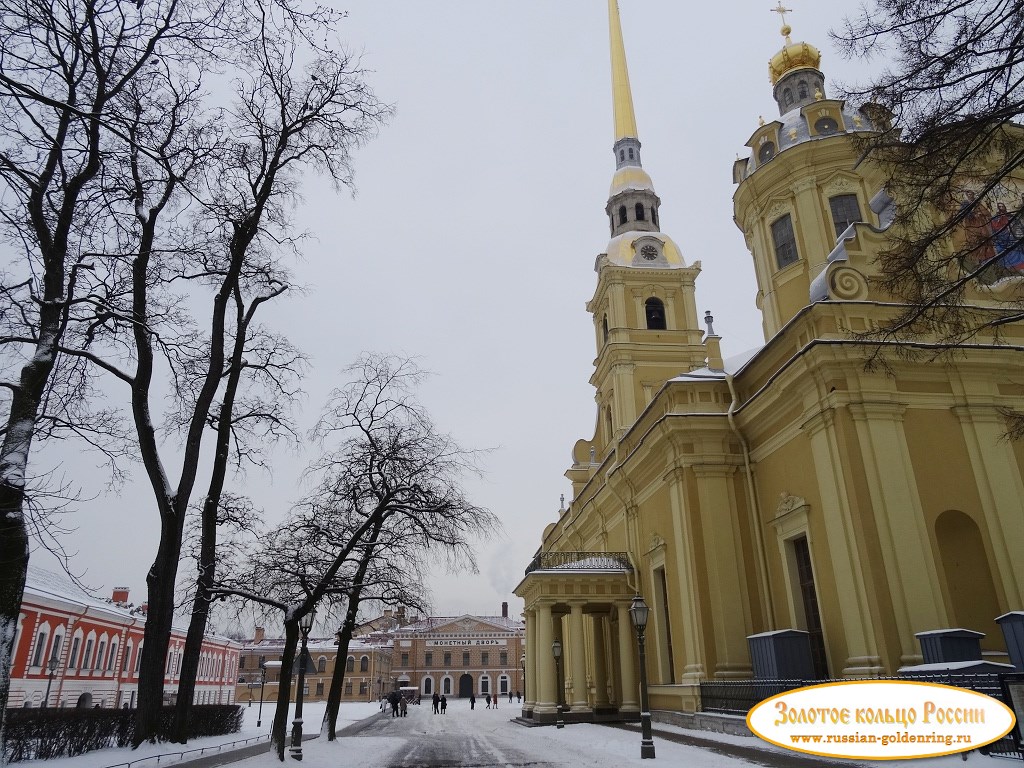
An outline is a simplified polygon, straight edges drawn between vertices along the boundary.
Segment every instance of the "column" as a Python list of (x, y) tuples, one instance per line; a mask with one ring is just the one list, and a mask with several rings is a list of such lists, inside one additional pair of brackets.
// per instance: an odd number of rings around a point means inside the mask
[[(841, 474), (844, 465), (835, 431), (832, 411), (824, 411), (811, 417), (802, 427), (810, 441), (815, 472), (822, 505), (822, 520), (828, 533), (827, 540), (831, 568), (837, 591), (843, 597), (845, 608), (839, 617), (832, 617), (830, 622), (841, 623), (846, 640), (848, 656), (841, 670), (830, 669), (832, 674), (852, 677), (877, 675), (883, 670), (876, 643), (874, 626), (865, 586), (863, 568), (857, 546), (849, 500)], [(828, 628), (830, 617), (823, 613), (822, 618), (828, 643)]]
[(708, 570), (707, 574), (710, 594), (714, 596), (714, 603), (711, 607), (715, 656), (715, 678), (750, 678), (751, 667), (746, 636), (752, 634), (742, 545), (738, 538), (740, 528), (731, 481), (736, 468), (730, 465), (694, 465)]
[(922, 657), (914, 634), (932, 627), (940, 628), (948, 625), (944, 607), (937, 600), (938, 573), (930, 550), (929, 535), (902, 424), (904, 406), (890, 403), (862, 403), (849, 406), (857, 431), (864, 462), (875, 522), (887, 578), (886, 591), (891, 597), (900, 643), (900, 664), (905, 665), (920, 663)]
[(569, 644), (571, 648), (572, 680), (572, 694), (571, 711), (589, 711), (586, 671), (586, 656), (583, 613), (583, 602), (571, 602), (570, 609)]
[(676, 467), (663, 478), (669, 488), (673, 523), (672, 528), (677, 574), (684, 619), (681, 631), (683, 653), (682, 658), (682, 672), (681, 683), (699, 683), (705, 676), (703, 645), (699, 606), (699, 593), (695, 551), (697, 541), (692, 510), (688, 508), (685, 490), (685, 470), (681, 467)]
[(537, 612), (533, 610), (526, 610), (526, 648), (527, 658), (524, 683), (524, 709), (530, 712), (538, 699), (537, 690), (536, 659), (535, 654), (537, 646)]
[(556, 708), (556, 674), (554, 660), (552, 656), (551, 647), (553, 638), (551, 606), (547, 604), (539, 604), (536, 610), (537, 621), (536, 638), (536, 645), (529, 650), (531, 660), (536, 671), (536, 687), (537, 691), (534, 712), (554, 713)]
[(620, 712), (638, 712), (638, 686), (636, 678), (635, 666), (633, 629), (628, 611), (628, 603), (617, 603), (616, 607), (618, 615), (618, 632), (622, 698), (620, 705)]
[(605, 652), (605, 622), (603, 616), (595, 614), (592, 618), (592, 629), (594, 649), (594, 676), (595, 698), (595, 708), (607, 706), (608, 702), (607, 683), (608, 679)]

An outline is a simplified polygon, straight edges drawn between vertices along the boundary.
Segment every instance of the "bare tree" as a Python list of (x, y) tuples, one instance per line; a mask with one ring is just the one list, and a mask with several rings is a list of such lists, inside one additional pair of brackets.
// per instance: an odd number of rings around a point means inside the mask
[(886, 175), (886, 188), (896, 204), (895, 218), (888, 231), (891, 244), (880, 254), (878, 287), (905, 304), (880, 330), (879, 337), (900, 343), (928, 336), (946, 350), (983, 335), (998, 337), (1004, 325), (1024, 319), (1017, 291), (1004, 281), (1021, 274), (1024, 263), (1024, 128), (1017, 124), (1024, 110), (1024, 5), (1018, 0), (916, 0), (875, 0), (866, 4), (832, 36), (848, 57), (881, 58), (891, 63), (867, 83), (846, 87), (847, 98), (876, 105), (876, 113), (888, 115), (890, 128), (861, 140), (865, 159), (880, 165)]
[(332, 393), (314, 433), (325, 451), (307, 470), (315, 485), (285, 524), (265, 536), (240, 561), (249, 563), (249, 568), (238, 574), (225, 574), (212, 593), (233, 596), (268, 606), (284, 614), (285, 642), (272, 742), (283, 760), (287, 709), (299, 619), (323, 601), (357, 605), (365, 588), (383, 599), (403, 581), (388, 569), (394, 567), (398, 544), (409, 549), (411, 567), (420, 551), (453, 568), (476, 569), (472, 546), (477, 537), (494, 532), (500, 525), (492, 513), (469, 502), (460, 486), (466, 472), (476, 472), (476, 453), (461, 448), (451, 437), (439, 432), (413, 394), (424, 375), (411, 360), (365, 354), (349, 371), (350, 383)]
[(5, 709), (9, 690), (10, 653), (27, 570), (28, 546), (24, 506), (32, 445), (40, 423), (48, 419), (50, 428), (74, 428), (75, 414), (68, 404), (80, 402), (64, 385), (54, 386), (60, 351), (76, 305), (84, 300), (81, 277), (97, 265), (107, 235), (93, 218), (100, 203), (107, 143), (117, 130), (110, 119), (124, 109), (126, 93), (158, 55), (173, 58), (203, 49), (218, 18), (217, 3), (188, 0), (155, 0), (142, 11), (114, 0), (1, 0), (0, 11), (0, 219), (5, 239), (19, 253), (18, 273), (4, 276), (0, 290), (1, 352), (10, 373), (0, 383), (9, 395), (0, 458), (0, 719)]

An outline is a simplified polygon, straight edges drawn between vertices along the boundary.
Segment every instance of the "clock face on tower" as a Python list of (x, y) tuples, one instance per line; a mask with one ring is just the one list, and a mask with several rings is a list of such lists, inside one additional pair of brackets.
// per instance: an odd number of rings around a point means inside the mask
[(647, 244), (642, 247), (640, 252), (643, 258), (649, 261), (652, 261), (656, 259), (658, 255), (658, 251), (652, 244)]

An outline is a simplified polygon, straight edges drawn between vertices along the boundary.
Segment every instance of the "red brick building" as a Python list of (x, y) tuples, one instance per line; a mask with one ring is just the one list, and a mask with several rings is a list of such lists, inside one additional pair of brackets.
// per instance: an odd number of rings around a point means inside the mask
[[(30, 566), (18, 626), (13, 658), (9, 707), (67, 706), (135, 707), (137, 698), (137, 687), (146, 612), (128, 603), (128, 589), (114, 589), (110, 600), (96, 598), (81, 589), (66, 576)], [(227, 638), (208, 636), (204, 640), (195, 696), (196, 703), (233, 703), (240, 644)], [(186, 628), (173, 628), (165, 669), (165, 700), (173, 703), (178, 687)]]

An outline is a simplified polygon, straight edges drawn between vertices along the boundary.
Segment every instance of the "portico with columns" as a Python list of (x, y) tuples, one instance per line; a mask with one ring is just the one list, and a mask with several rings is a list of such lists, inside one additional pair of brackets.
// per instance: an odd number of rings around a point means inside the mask
[[(524, 599), (527, 637), (526, 664), (526, 696), (523, 707), (523, 717), (541, 724), (555, 722), (561, 703), (565, 722), (634, 719), (639, 718), (636, 635), (631, 625), (628, 610), (635, 591), (629, 584), (631, 569), (623, 554), (619, 563), (615, 553), (596, 556), (581, 554), (576, 563), (569, 557), (556, 564), (544, 564), (528, 573), (515, 592)], [(553, 651), (554, 641), (561, 643), (561, 675)]]

